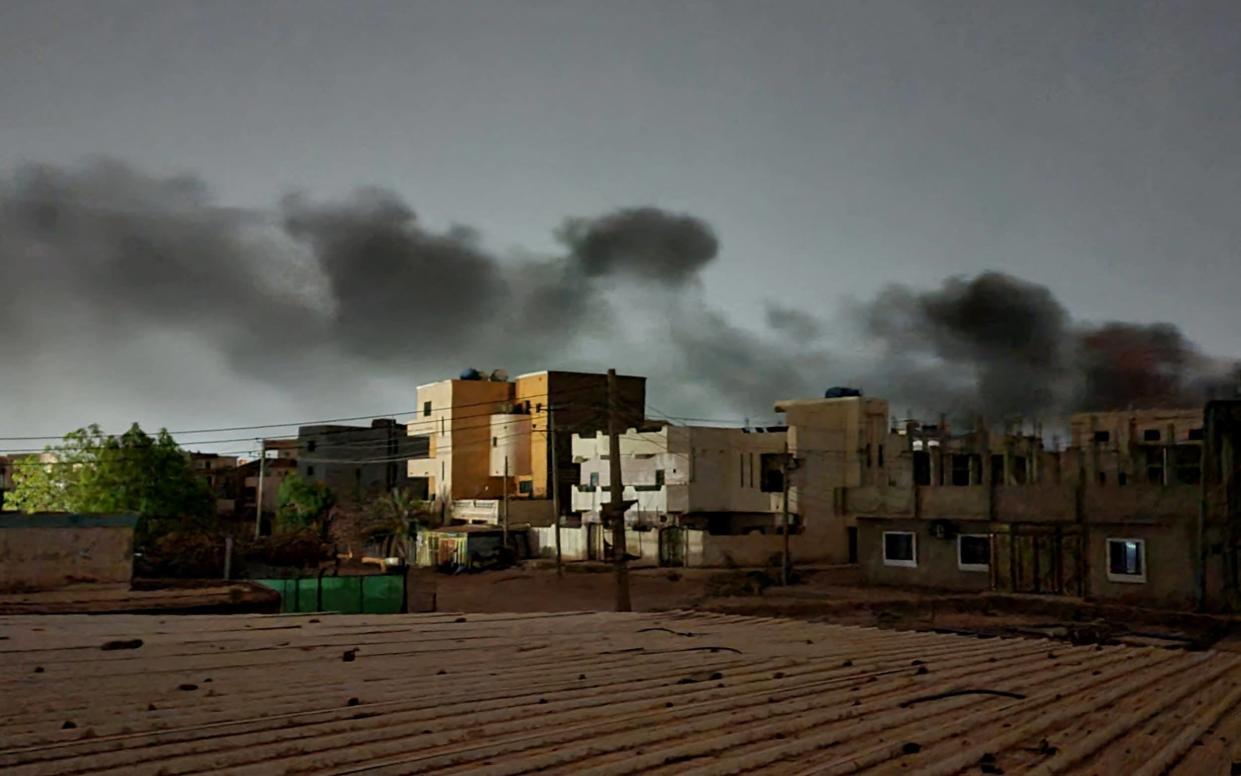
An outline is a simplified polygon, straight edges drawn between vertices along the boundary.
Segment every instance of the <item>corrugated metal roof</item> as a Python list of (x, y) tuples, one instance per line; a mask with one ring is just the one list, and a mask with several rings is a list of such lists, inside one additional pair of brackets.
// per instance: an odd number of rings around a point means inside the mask
[(986, 639), (691, 612), (654, 614), (517, 614), (501, 615), (102, 617), (0, 617), (0, 669), (5, 713), (0, 720), (0, 770), (6, 774), (355, 773), (853, 773), (1052, 773), (1199, 774), (1228, 772), (1241, 730), (1241, 657), (1225, 653), (1069, 645), (1052, 641)]

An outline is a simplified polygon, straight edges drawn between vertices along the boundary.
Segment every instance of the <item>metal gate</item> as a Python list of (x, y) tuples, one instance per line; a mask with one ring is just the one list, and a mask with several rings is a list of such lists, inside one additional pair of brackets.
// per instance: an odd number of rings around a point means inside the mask
[(1084, 594), (1082, 567), (1082, 536), (1078, 526), (1025, 524), (1010, 524), (1007, 531), (1000, 531), (993, 534), (992, 588), (1001, 592), (1050, 594), (1080, 596)]

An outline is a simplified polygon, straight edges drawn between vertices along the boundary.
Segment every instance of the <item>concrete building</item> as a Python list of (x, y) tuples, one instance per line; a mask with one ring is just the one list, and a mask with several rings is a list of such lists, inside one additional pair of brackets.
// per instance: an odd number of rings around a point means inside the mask
[[(787, 441), (783, 427), (774, 430), (664, 425), (655, 430), (628, 430), (620, 439), (622, 476), (625, 499), (637, 502), (625, 513), (627, 526), (696, 528), (715, 534), (777, 533), (781, 528), (783, 484), (780, 462)], [(605, 433), (573, 437), (573, 460), (580, 466), (581, 482), (573, 489), (572, 508), (586, 523), (602, 523), (603, 508), (610, 499), (609, 439)]]
[(234, 456), (225, 456), (214, 453), (190, 452), (191, 466), (196, 475), (205, 481), (215, 498), (217, 514), (228, 515), (235, 513), (240, 489), (237, 473), (238, 458)]
[(899, 476), (889, 465), (892, 450), (889, 438), (888, 404), (885, 400), (853, 396), (840, 398), (779, 401), (774, 410), (784, 414), (788, 430), (788, 449), (796, 467), (790, 475), (790, 508), (800, 516), (806, 545), (813, 547), (816, 558), (835, 563), (856, 562), (856, 520), (836, 508), (836, 496), (839, 489), (869, 485), (887, 484), (892, 476)]
[[(932, 434), (915, 425), (888, 434), (886, 467), (897, 469), (876, 481), (842, 487), (834, 497), (838, 519), (856, 524), (861, 567), (870, 583), (946, 589), (1073, 595), (1136, 604), (1179, 608), (1232, 606), (1238, 589), (1238, 510), (1228, 494), (1238, 475), (1237, 440), (1241, 438), (1238, 402), (1213, 402), (1204, 410), (1141, 410), (1073, 415), (1068, 448), (1044, 450), (1041, 434), (981, 429), (955, 435), (939, 427)], [(892, 456), (892, 446), (904, 443), (901, 453)], [(1203, 444), (1214, 433), (1215, 443)]]
[[(556, 465), (562, 506), (567, 511), (579, 474), (572, 455), (572, 435), (607, 428), (607, 375), (543, 370), (509, 380), (504, 373), (436, 382), (418, 387), (419, 417), (408, 423), (409, 433), (426, 441), (427, 457), (409, 462), (409, 476), (421, 482), (446, 515), (470, 522), (492, 523), (500, 520), (502, 502), (507, 491), (510, 503), (510, 521), (546, 524), (552, 521), (551, 491), (552, 469)], [(635, 426), (643, 421), (645, 402), (645, 377), (619, 376), (618, 385), (621, 422)], [(554, 417), (557, 462), (552, 461), (549, 427)]]
[(341, 503), (356, 503), (399, 487), (418, 487), (408, 476), (407, 464), (412, 459), (427, 456), (428, 448), (425, 438), (410, 435), (406, 426), (391, 419), (373, 420), (369, 427), (341, 425), (316, 425), (299, 427), (296, 464), (298, 472), (304, 479), (326, 483)]

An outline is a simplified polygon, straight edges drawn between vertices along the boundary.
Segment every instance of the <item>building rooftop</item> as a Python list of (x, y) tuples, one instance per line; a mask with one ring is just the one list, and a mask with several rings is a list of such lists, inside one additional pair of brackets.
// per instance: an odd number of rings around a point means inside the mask
[(998, 640), (687, 612), (652, 614), (501, 614), (210, 616), (0, 617), (0, 675), (9, 711), (0, 722), (0, 770), (13, 776), (56, 772), (405, 773), (416, 772), (595, 773), (856, 772), (963, 773), (1071, 772), (1200, 774), (1228, 772), (1241, 730), (1241, 655), (1146, 648), (1079, 646), (1040, 640)]

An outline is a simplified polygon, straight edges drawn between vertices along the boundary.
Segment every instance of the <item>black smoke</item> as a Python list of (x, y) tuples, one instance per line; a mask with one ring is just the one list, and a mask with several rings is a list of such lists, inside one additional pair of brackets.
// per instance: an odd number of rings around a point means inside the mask
[(333, 408), (355, 408), (381, 383), (411, 403), (415, 384), (454, 375), (463, 367), (602, 369), (608, 366), (651, 377), (650, 394), (691, 415), (769, 416), (775, 400), (816, 396), (832, 384), (853, 384), (892, 400), (894, 411), (1051, 417), (1078, 409), (1195, 403), (1228, 383), (1227, 364), (1205, 356), (1171, 324), (1077, 323), (1046, 288), (999, 273), (949, 279), (937, 290), (891, 286), (860, 307), (855, 334), (808, 311), (769, 304), (765, 326), (749, 327), (703, 300), (701, 274), (717, 260), (720, 242), (713, 227), (693, 216), (644, 206), (566, 220), (556, 233), (564, 249), (539, 256), (499, 256), (468, 227), (430, 228), (397, 193), (368, 187), (334, 200), (291, 194), (268, 210), (222, 208), (203, 181), (191, 176), (156, 177), (114, 160), (74, 167), (28, 166), (0, 178), (0, 365), (0, 382), (13, 418), (47, 411), (54, 403), (83, 407), (75, 425), (99, 418), (99, 405), (138, 406), (198, 407), (214, 420), (239, 421), (254, 392), (295, 400), (329, 397)]
[(1047, 288), (1002, 273), (988, 272), (971, 278), (951, 277), (938, 289), (920, 290), (892, 285), (860, 311), (865, 329), (881, 346), (883, 364), (874, 371), (906, 404), (959, 416), (982, 414), (997, 418), (1013, 416), (1058, 418), (1075, 411), (1163, 407), (1191, 407), (1234, 390), (1231, 364), (1205, 355), (1172, 324), (1092, 323), (1075, 322)]

